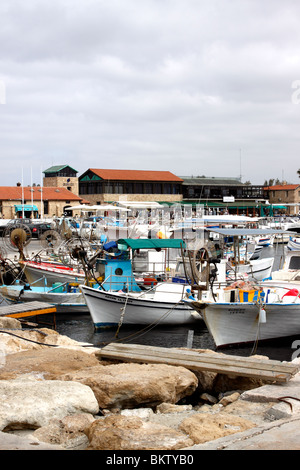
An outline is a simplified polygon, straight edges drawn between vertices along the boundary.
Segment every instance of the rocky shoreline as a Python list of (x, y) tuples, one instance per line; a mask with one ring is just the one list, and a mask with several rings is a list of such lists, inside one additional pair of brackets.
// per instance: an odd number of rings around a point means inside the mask
[[(0, 405), (0, 450), (22, 449), (41, 450), (161, 450), (176, 451), (195, 450), (230, 436), (241, 436), (245, 433), (291, 418), (297, 417), (300, 410), (300, 403), (297, 396), (300, 378), (299, 373), (285, 385), (268, 384), (257, 380), (208, 372), (195, 373), (183, 367), (160, 364), (141, 364), (101, 361), (98, 348), (82, 344), (47, 328), (33, 329), (23, 328), (18, 320), (3, 317), (0, 321), (0, 393), (2, 397)], [(288, 394), (289, 400), (281, 399)]]

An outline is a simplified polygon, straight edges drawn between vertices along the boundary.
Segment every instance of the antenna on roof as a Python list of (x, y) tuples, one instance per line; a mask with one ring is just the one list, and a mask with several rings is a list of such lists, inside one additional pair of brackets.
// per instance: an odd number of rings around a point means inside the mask
[(242, 162), (241, 147), (239, 150), (240, 167), (240, 182), (242, 182)]

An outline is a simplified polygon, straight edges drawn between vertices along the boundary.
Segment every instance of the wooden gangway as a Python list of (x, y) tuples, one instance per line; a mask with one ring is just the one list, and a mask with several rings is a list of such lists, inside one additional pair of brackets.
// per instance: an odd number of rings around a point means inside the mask
[(55, 315), (57, 308), (53, 305), (45, 302), (33, 301), (31, 302), (24, 302), (12, 304), (8, 304), (0, 307), (0, 317), (10, 317), (20, 319), (20, 320), (29, 317), (38, 316), (48, 314), (53, 314), (53, 322), (50, 326), (56, 327)]
[(127, 362), (159, 364), (166, 364), (176, 366), (181, 366), (193, 371), (202, 371), (212, 372), (234, 376), (241, 376), (254, 378), (273, 383), (284, 383), (289, 381), (300, 369), (299, 365), (289, 362), (284, 362), (260, 358), (235, 356), (212, 352), (203, 352), (195, 350), (156, 347), (134, 344), (111, 343), (103, 347), (97, 354), (97, 358), (105, 360), (114, 360)]

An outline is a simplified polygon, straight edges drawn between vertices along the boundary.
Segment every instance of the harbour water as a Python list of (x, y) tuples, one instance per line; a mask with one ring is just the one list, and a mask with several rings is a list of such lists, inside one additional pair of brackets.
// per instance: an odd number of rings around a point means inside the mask
[[(164, 347), (192, 347), (195, 349), (205, 349), (216, 350), (214, 343), (204, 323), (200, 322), (194, 326), (166, 327), (156, 326), (150, 329), (141, 327), (131, 328), (122, 326), (116, 338), (116, 330), (95, 331), (89, 314), (85, 315), (76, 315), (72, 316), (73, 315), (57, 316), (57, 331), (75, 340), (92, 344), (97, 347), (101, 347), (108, 343), (115, 341)], [(300, 344), (300, 335), (299, 337), (290, 338), (262, 343), (230, 348), (222, 349), (222, 353), (243, 356), (249, 356), (253, 354), (264, 355), (274, 360), (287, 361), (292, 360), (292, 356), (296, 354)], [(275, 256), (274, 269), (276, 270), (282, 264), (286, 247), (281, 244), (263, 248), (262, 257)], [(299, 341), (298, 347), (297, 340)]]

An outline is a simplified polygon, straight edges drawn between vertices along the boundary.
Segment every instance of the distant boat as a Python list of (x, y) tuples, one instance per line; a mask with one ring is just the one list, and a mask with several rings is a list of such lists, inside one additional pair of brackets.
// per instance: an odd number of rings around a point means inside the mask
[(29, 284), (33, 284), (36, 286), (45, 286), (45, 279), (49, 285), (51, 285), (56, 282), (76, 282), (83, 283), (85, 280), (85, 274), (82, 268), (75, 268), (58, 263), (52, 262), (42, 261), (40, 262), (32, 260), (19, 260), (19, 263), (24, 272), (24, 273)]
[(300, 251), (300, 238), (298, 237), (291, 237), (290, 235), (287, 245), (287, 249), (293, 251)]
[(253, 254), (259, 255), (259, 250), (262, 249), (262, 246), (249, 257), (245, 253), (245, 246), (242, 251), (242, 242), (244, 242), (246, 249), (250, 239), (265, 236), (264, 232), (267, 232), (270, 236), (274, 235), (275, 230), (240, 228), (209, 228), (208, 231), (224, 239), (230, 237), (233, 239), (232, 248), (232, 256), (227, 256), (227, 274), (228, 280), (233, 280), (246, 276), (251, 279), (260, 280), (269, 277), (272, 271), (274, 262), (274, 257), (263, 258), (259, 258)]

